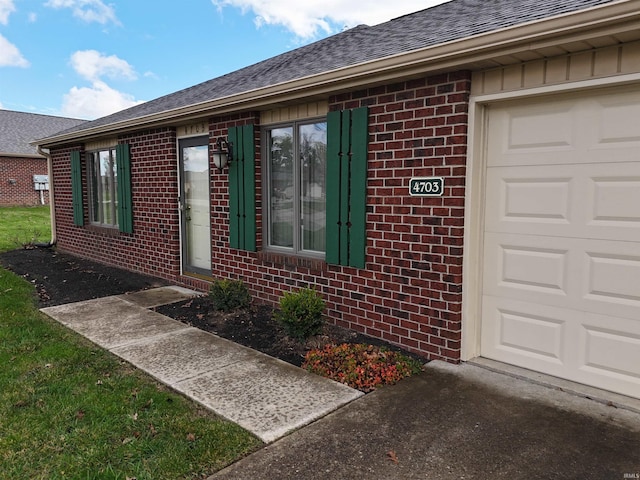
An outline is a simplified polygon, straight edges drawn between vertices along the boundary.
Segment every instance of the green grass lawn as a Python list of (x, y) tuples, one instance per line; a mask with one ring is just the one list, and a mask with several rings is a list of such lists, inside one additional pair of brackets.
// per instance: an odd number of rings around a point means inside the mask
[(0, 251), (5, 251), (18, 248), (31, 243), (46, 243), (50, 241), (51, 234), (49, 206), (39, 206), (35, 207), (0, 207)]
[[(3, 478), (56, 479), (165, 479), (198, 478), (209, 475), (261, 445), (260, 441), (235, 424), (225, 421), (159, 384), (133, 367), (52, 320), (37, 310), (33, 285), (0, 267), (0, 468)], [(1, 251), (16, 247), (5, 234), (8, 221), (14, 232), (45, 231), (34, 219), (30, 208), (25, 215), (0, 208)], [(48, 214), (41, 217), (48, 223)]]

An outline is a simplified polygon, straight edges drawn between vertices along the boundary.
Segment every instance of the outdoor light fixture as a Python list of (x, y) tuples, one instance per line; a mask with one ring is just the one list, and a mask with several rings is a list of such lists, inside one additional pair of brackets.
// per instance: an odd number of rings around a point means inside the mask
[(218, 168), (219, 172), (222, 172), (224, 168), (228, 165), (232, 157), (233, 144), (227, 140), (219, 137), (215, 143), (214, 148), (212, 152), (214, 165)]

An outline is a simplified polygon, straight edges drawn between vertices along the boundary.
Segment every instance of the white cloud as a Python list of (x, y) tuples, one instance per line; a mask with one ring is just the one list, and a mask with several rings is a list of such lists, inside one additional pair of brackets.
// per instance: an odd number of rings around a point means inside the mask
[(375, 25), (403, 15), (443, 3), (448, 0), (404, 0), (395, 2), (386, 0), (362, 0), (355, 2), (351, 0), (211, 0), (213, 4), (220, 11), (225, 7), (239, 8), (243, 14), (250, 11), (255, 15), (254, 22), (258, 28), (264, 25), (275, 25), (282, 26), (302, 39), (312, 39), (322, 33), (330, 34), (339, 31), (345, 26), (352, 27), (360, 24)]
[(138, 77), (133, 67), (126, 61), (114, 55), (107, 56), (95, 50), (81, 50), (72, 54), (70, 63), (72, 67), (82, 78), (92, 83), (90, 87), (72, 87), (63, 99), (62, 114), (66, 116), (92, 119), (104, 116), (129, 107), (142, 103), (129, 94), (117, 90), (108, 85), (102, 77), (118, 80), (134, 80)]
[[(0, 67), (7, 66), (28, 67), (29, 63), (23, 56), (17, 47), (0, 34)], [(13, 0), (0, 0), (0, 24), (7, 25), (9, 21), (10, 14), (16, 11), (15, 5)]]
[(95, 50), (76, 51), (71, 57), (71, 65), (78, 74), (89, 81), (95, 81), (104, 76), (113, 79), (120, 79), (135, 80), (137, 76), (132, 66), (126, 61), (117, 57), (116, 55), (106, 56)]
[(72, 10), (74, 16), (88, 23), (94, 22), (102, 24), (113, 23), (119, 25), (120, 23), (116, 16), (113, 6), (104, 4), (102, 0), (50, 0), (44, 5), (56, 9), (68, 8)]
[(7, 25), (10, 14), (16, 10), (14, 4), (13, 0), (0, 0), (0, 24)]
[(105, 83), (101, 81), (94, 81), (91, 87), (72, 87), (70, 91), (64, 97), (62, 109), (62, 115), (77, 118), (94, 119), (143, 103), (142, 101), (136, 101), (133, 96), (123, 93), (111, 88)]
[(4, 36), (0, 35), (0, 67), (6, 66), (27, 67), (29, 66), (29, 62), (24, 58), (17, 47), (13, 44), (8, 41)]
[(31, 23), (35, 23), (37, 20), (37, 13), (33, 12), (30, 12), (28, 15), (28, 21)]

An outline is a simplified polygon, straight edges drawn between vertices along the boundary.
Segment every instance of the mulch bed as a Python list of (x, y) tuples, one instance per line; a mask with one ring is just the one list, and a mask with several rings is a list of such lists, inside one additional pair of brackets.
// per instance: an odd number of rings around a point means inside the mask
[(35, 248), (21, 249), (0, 253), (0, 265), (34, 284), (37, 293), (39, 308), (71, 303), (168, 285), (167, 281), (108, 266), (89, 260), (63, 253), (58, 253), (53, 248)]
[(334, 343), (370, 343), (371, 339), (346, 329), (331, 325), (325, 325), (322, 334), (312, 337), (306, 342), (298, 341), (287, 336), (279, 323), (272, 318), (272, 307), (265, 305), (252, 305), (250, 309), (226, 313), (215, 310), (211, 301), (207, 295), (187, 301), (158, 307), (154, 310), (160, 313), (201, 329), (267, 354), (297, 366), (301, 366), (307, 351), (314, 348), (322, 348), (325, 344)]
[[(194, 299), (155, 308), (158, 312), (187, 324), (262, 352), (297, 366), (301, 365), (308, 350), (322, 347), (327, 344), (354, 343), (366, 343), (385, 347), (418, 358), (413, 355), (387, 343), (337, 326), (325, 325), (322, 333), (303, 342), (289, 338), (278, 323), (272, 319), (272, 307), (265, 305), (253, 305), (247, 310), (228, 313), (216, 311), (209, 297), (205, 295)], [(104, 265), (97, 262), (58, 252), (49, 248), (18, 249), (0, 254), (0, 265), (33, 283), (38, 297), (39, 307), (53, 306), (169, 285), (167, 281)]]

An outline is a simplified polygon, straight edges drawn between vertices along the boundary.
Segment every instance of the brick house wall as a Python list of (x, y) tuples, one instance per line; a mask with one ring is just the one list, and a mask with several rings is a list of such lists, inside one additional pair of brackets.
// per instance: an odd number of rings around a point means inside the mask
[[(177, 153), (175, 129), (164, 128), (127, 135), (120, 138), (119, 143), (129, 143), (132, 160), (131, 172), (134, 203), (134, 234), (123, 234), (116, 229), (92, 226), (88, 218), (87, 166), (86, 161), (82, 161), (83, 177), (83, 199), (85, 215), (85, 226), (80, 227), (73, 225), (73, 211), (71, 183), (70, 151), (84, 148), (82, 144), (52, 151), (54, 175), (54, 197), (57, 232), (57, 245), (59, 249), (115, 266), (178, 282), (180, 267), (180, 239), (178, 205), (178, 178), (176, 157)], [(201, 282), (194, 282), (193, 287), (201, 287)]]
[(43, 191), (42, 195), (34, 189), (33, 175), (48, 175), (47, 161), (43, 158), (34, 158), (1, 156), (0, 159), (0, 206), (30, 206), (41, 205), (41, 199), (47, 206), (49, 203), (49, 191)]
[[(335, 311), (343, 325), (371, 336), (378, 337), (434, 359), (459, 361), (461, 345), (462, 277), (465, 185), (470, 72), (462, 71), (389, 85), (331, 99), (332, 110), (368, 105), (370, 109), (370, 133), (367, 208), (367, 269), (351, 272), (346, 269), (336, 270), (329, 287)], [(417, 197), (409, 195), (409, 178), (439, 176), (446, 178), (443, 197)]]
[[(329, 317), (337, 324), (389, 342), (430, 358), (456, 362), (460, 360), (465, 181), (470, 73), (463, 71), (398, 83), (331, 97), (329, 103), (332, 110), (369, 106), (370, 138), (367, 201), (367, 269), (328, 265), (323, 261), (304, 259), (278, 254), (241, 252), (228, 248), (226, 173), (214, 178), (214, 195), (220, 198), (212, 204), (214, 228), (213, 239), (212, 270), (221, 277), (240, 278), (249, 286), (255, 299), (276, 305), (283, 292), (309, 286), (317, 289), (327, 302)], [(445, 176), (445, 194), (441, 197), (411, 197), (408, 188), (410, 177)], [(261, 213), (261, 191), (257, 190), (257, 211)], [(259, 214), (257, 234), (261, 237), (261, 218)], [(258, 186), (262, 174), (258, 160)], [(213, 123), (221, 132), (226, 125)]]
[[(275, 305), (285, 291), (308, 286), (316, 288), (327, 302), (329, 317), (337, 324), (373, 337), (381, 338), (432, 359), (459, 361), (461, 344), (462, 268), (468, 112), (470, 73), (465, 71), (398, 83), (331, 97), (329, 101), (331, 110), (368, 106), (370, 139), (367, 199), (367, 267), (361, 269), (328, 265), (321, 261), (296, 258), (279, 254), (238, 252), (228, 248), (226, 223), (228, 216), (224, 203), (213, 205), (213, 220), (218, 226), (213, 241), (212, 269), (221, 277), (242, 278), (249, 286), (255, 299)], [(445, 195), (434, 198), (409, 196), (409, 178), (429, 176), (445, 176)], [(225, 176), (214, 180), (215, 191), (226, 191)], [(257, 212), (263, 211), (258, 201)]]
[[(259, 127), (255, 130), (256, 168), (257, 253), (230, 249), (228, 239), (228, 170), (220, 173), (211, 165), (211, 192), (212, 268), (215, 278), (242, 278), (256, 301), (276, 305), (284, 292), (307, 286), (316, 288), (326, 300), (329, 319), (337, 324), (389, 342), (430, 358), (456, 362), (460, 360), (464, 210), (470, 72), (461, 71), (397, 83), (329, 97), (330, 110), (369, 106), (369, 139), (367, 205), (367, 244), (365, 269), (329, 265), (324, 262), (262, 251), (262, 171)], [(131, 144), (134, 224), (134, 234), (130, 235), (111, 230), (73, 226), (69, 156), (72, 146), (53, 151), (56, 212), (59, 248), (92, 259), (171, 280), (184, 285), (206, 290), (208, 283), (180, 275), (177, 159), (175, 128), (166, 128), (127, 135), (118, 140)], [(422, 176), (445, 176), (445, 191), (442, 197), (414, 197), (409, 195), (409, 178)], [(209, 121), (210, 142), (227, 133), (228, 128), (252, 123), (259, 126), (259, 114), (213, 117)]]

